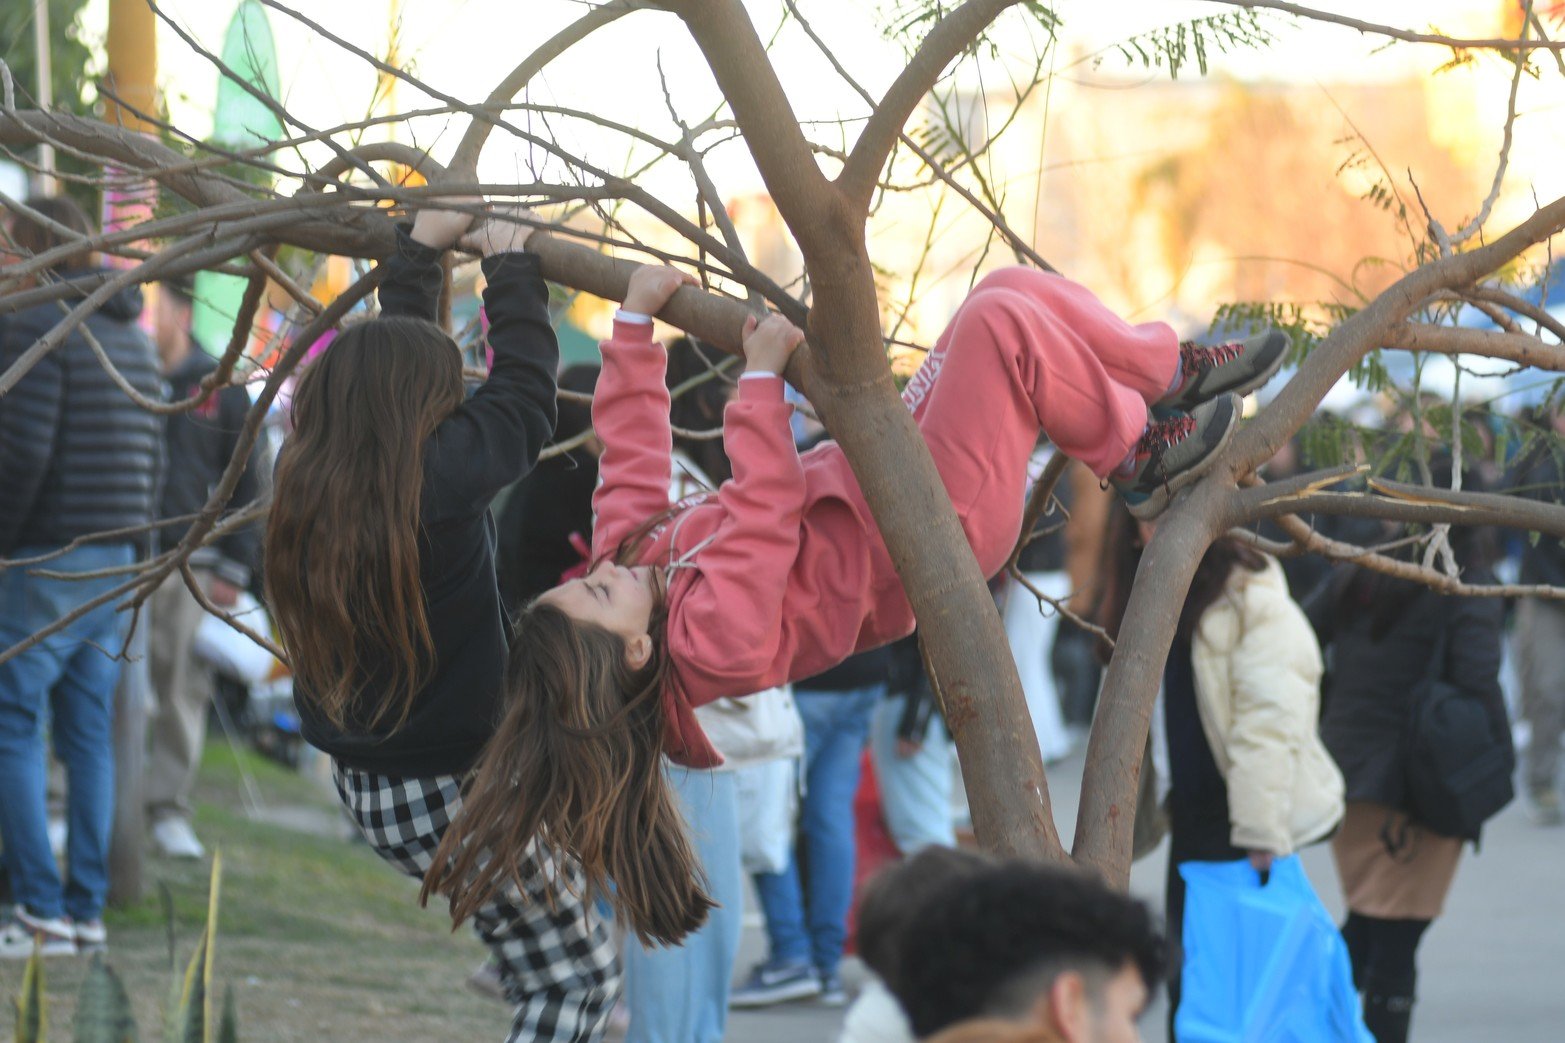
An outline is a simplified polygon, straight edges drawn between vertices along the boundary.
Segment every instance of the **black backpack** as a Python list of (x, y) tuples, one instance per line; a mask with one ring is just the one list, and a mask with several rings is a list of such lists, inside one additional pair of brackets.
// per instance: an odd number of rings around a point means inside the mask
[(1481, 699), (1444, 680), (1449, 624), (1443, 619), (1431, 658), (1431, 668), (1415, 693), (1407, 734), (1406, 791), (1409, 816), (1436, 833), (1476, 841), (1482, 824), (1513, 800), (1512, 762), (1506, 737), (1496, 734), (1495, 728), (1508, 726), (1504, 721), (1495, 722)]

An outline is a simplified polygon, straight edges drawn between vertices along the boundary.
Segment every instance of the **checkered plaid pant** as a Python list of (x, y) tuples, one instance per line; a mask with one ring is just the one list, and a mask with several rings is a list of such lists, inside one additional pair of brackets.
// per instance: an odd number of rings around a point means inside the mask
[[(535, 849), (522, 862), (523, 889), (513, 884), (479, 909), (473, 919), (474, 928), (497, 962), (505, 992), (517, 1007), (508, 1043), (586, 1043), (600, 1039), (621, 984), (621, 973), (607, 921), (594, 906), (549, 883), (556, 877), (549, 861), (538, 862)], [(421, 879), (430, 866), (445, 829), (461, 805), (460, 784), (456, 777), (404, 778), (379, 775), (335, 764), (335, 782), (344, 804), (377, 854), (407, 875)], [(580, 891), (581, 874), (572, 866), (568, 879)]]

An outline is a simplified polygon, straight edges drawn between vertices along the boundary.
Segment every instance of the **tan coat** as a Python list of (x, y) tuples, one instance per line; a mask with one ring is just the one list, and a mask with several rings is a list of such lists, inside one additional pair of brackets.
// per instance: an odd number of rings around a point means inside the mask
[(1224, 593), (1203, 613), (1192, 640), (1192, 662), (1199, 715), (1216, 764), (1227, 781), (1233, 846), (1285, 855), (1330, 833), (1344, 813), (1344, 779), (1318, 736), (1321, 654), (1312, 628), (1289, 594), (1279, 563), (1270, 559), (1261, 573), (1235, 566)]

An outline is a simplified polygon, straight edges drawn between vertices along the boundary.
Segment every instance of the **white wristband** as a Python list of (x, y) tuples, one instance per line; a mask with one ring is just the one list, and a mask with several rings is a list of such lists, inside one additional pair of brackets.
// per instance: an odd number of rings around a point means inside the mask
[(753, 371), (747, 371), (741, 374), (739, 378), (741, 380), (752, 378), (774, 378), (779, 375), (770, 371), (758, 370)]
[(615, 320), (617, 321), (635, 324), (650, 325), (653, 320), (651, 316), (642, 313), (629, 311), (622, 308), (615, 311)]

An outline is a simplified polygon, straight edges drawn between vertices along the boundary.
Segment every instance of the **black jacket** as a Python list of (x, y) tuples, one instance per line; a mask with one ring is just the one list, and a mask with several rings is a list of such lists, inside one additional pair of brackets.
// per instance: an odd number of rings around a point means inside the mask
[(498, 519), (498, 560), (500, 591), (506, 611), (513, 616), (529, 601), (560, 583), (562, 573), (583, 562), (583, 556), (569, 540), (574, 533), (590, 543), (593, 522), (592, 499), (598, 476), (598, 460), (582, 449), (545, 460), (515, 488)]
[[(409, 718), (400, 729), (335, 728), (314, 710), (308, 696), (297, 699), (305, 739), (347, 766), (386, 775), (409, 777), (466, 773), (502, 715), (508, 632), (500, 604), (494, 561), (495, 529), (488, 507), (497, 492), (530, 470), (554, 428), (558, 349), (548, 310), (548, 293), (535, 255), (510, 253), (484, 259), (485, 302), (493, 360), (487, 382), (434, 431), (425, 445), (419, 543), (421, 577), (436, 661), (434, 674), (415, 699)], [(378, 294), (383, 313), (434, 320), (441, 281), (440, 252), (418, 245), (399, 229), (399, 247)], [(366, 704), (387, 679), (369, 678)]]
[[(1489, 712), (1496, 736), (1510, 748), (1510, 731), (1498, 678), (1501, 648), (1502, 600), (1494, 598), (1446, 597), (1420, 585), (1346, 567), (1325, 585), (1307, 608), (1329, 662), (1323, 690), (1322, 739), (1344, 775), (1347, 800), (1373, 802), (1405, 809), (1406, 737), (1414, 702), (1432, 668), (1430, 656), (1442, 627), (1447, 627), (1446, 653), (1439, 667), (1445, 680), (1480, 700)], [(1463, 576), (1470, 583), (1492, 582), (1487, 570), (1471, 568)]]
[[(143, 308), (139, 289), (131, 287), (114, 296), (55, 349), (40, 359), (0, 400), (0, 556), (10, 556), (21, 546), (59, 546), (93, 533), (148, 524), (152, 520), (163, 450), (161, 418), (137, 406), (113, 381), (92, 350), (87, 335), (95, 339), (124, 378), (145, 398), (163, 399), (165, 392), (152, 343), (134, 323)], [(0, 335), (0, 373), (4, 372), (65, 316), (58, 303), (51, 302), (20, 311), (9, 319)], [(127, 537), (127, 542), (150, 546), (145, 537)]]
[[(224, 387), (195, 409), (170, 415), (166, 421), (165, 436), (167, 459), (160, 505), (161, 518), (185, 517), (201, 510), (232, 457), (251, 402), (243, 387)], [(209, 567), (238, 588), (248, 587), (258, 559), (260, 531), (256, 524), (228, 535), (192, 555), (191, 564)], [(192, 397), (199, 392), (202, 379), (217, 369), (217, 361), (195, 346), (188, 358), (166, 377), (174, 402)], [(260, 473), (263, 442), (258, 438), (227, 509), (234, 512), (251, 504), (261, 493)], [(159, 530), (160, 546), (165, 550), (175, 547), (189, 529), (188, 522)]]

